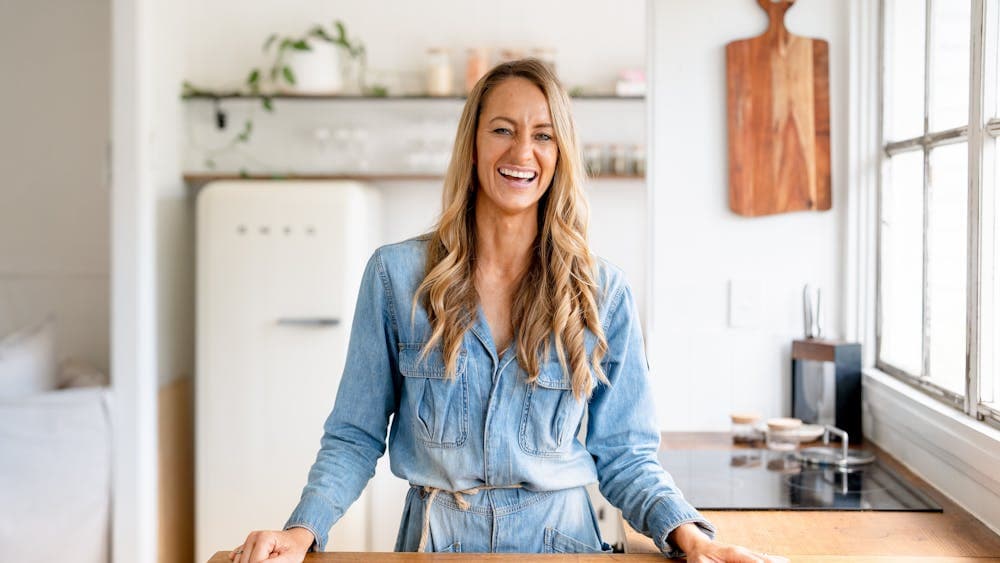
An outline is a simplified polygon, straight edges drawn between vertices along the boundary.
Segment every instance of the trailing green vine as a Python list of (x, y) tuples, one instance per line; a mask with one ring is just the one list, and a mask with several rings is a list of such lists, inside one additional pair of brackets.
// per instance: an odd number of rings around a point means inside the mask
[[(262, 76), (267, 76), (269, 83), (279, 87), (283, 83), (295, 87), (297, 78), (286, 60), (289, 53), (297, 51), (311, 51), (310, 40), (321, 41), (343, 48), (352, 59), (359, 62), (358, 73), (359, 89), (366, 93), (365, 80), (367, 58), (365, 46), (358, 40), (351, 40), (342, 21), (336, 19), (330, 31), (320, 24), (313, 25), (304, 35), (291, 37), (274, 34), (269, 35), (263, 45), (264, 53), (273, 53), (271, 61), (267, 66), (251, 68), (242, 84), (244, 89), (228, 92), (211, 91), (198, 88), (186, 80), (182, 84), (182, 98), (203, 97), (213, 98), (216, 103), (216, 124), (221, 129), (226, 128), (226, 115), (217, 104), (222, 97), (259, 97), (261, 106), (267, 112), (274, 112), (273, 93), (262, 90)], [(242, 128), (226, 145), (210, 151), (205, 161), (207, 167), (215, 169), (214, 156), (249, 142), (253, 131), (253, 110), (245, 121)], [(375, 95), (384, 94), (385, 88), (380, 85), (372, 89)]]

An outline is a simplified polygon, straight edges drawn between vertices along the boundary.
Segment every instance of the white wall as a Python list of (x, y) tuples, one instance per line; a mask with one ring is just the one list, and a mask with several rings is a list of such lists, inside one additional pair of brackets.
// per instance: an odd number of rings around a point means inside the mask
[(11, 0), (0, 3), (0, 64), (4, 77), (0, 103), (0, 178), (4, 179), (0, 192), (0, 334), (53, 313), (56, 319), (57, 357), (83, 359), (106, 371), (109, 364), (109, 196), (106, 167), (109, 136), (110, 6), (109, 0)]
[(311, 0), (256, 0), (252, 5), (236, 0), (201, 3), (191, 12), (184, 40), (187, 49), (188, 79), (198, 86), (237, 87), (246, 76), (246, 70), (265, 61), (260, 48), (270, 33), (301, 34), (314, 23), (331, 24), (336, 18), (344, 21), (350, 36), (359, 38), (367, 45), (369, 64), (374, 70), (422, 70), (426, 64), (426, 48), (440, 45), (450, 48), (457, 78), (463, 74), (466, 47), (547, 47), (557, 49), (557, 68), (569, 86), (601, 86), (609, 89), (615, 76), (607, 70), (641, 65), (644, 60), (644, 4), (642, 0), (608, 1), (512, 0), (503, 3), (465, 2), (458, 0), (393, 0), (318, 2)]
[(153, 84), (154, 107), (150, 141), (151, 177), (156, 195), (156, 234), (157, 256), (156, 265), (157, 295), (157, 371), (159, 384), (164, 385), (175, 378), (193, 375), (194, 357), (194, 245), (195, 235), (193, 198), (182, 180), (183, 128), (183, 104), (179, 97), (180, 85), (184, 79), (188, 63), (183, 45), (178, 45), (178, 38), (183, 37), (193, 12), (191, 3), (184, 0), (176, 0), (168, 2), (151, 2), (154, 37), (151, 41), (154, 72), (150, 73)]
[[(798, 0), (786, 15), (786, 26), (794, 33), (830, 41), (831, 132), (833, 209), (827, 212), (803, 212), (758, 218), (743, 218), (728, 210), (725, 44), (758, 35), (766, 29), (767, 17), (757, 3), (749, 0), (672, 0), (653, 2), (652, 72), (655, 92), (653, 103), (654, 199), (654, 306), (650, 350), (662, 426), (668, 430), (719, 431), (729, 428), (728, 412), (753, 409), (766, 417), (790, 414), (790, 342), (802, 335), (801, 290), (806, 282), (823, 288), (826, 335), (842, 335), (842, 239), (845, 219), (847, 96), (847, 3), (813, 0)], [(733, 279), (757, 290), (758, 318), (748, 326), (734, 329), (728, 324), (729, 284)]]

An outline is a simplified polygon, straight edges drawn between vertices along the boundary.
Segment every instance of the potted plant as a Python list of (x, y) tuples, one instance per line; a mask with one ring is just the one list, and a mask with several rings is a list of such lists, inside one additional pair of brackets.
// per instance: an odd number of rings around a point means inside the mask
[[(357, 75), (349, 78), (350, 83), (356, 81), (358, 92), (362, 92), (366, 51), (363, 44), (349, 39), (344, 24), (339, 20), (334, 22), (333, 29), (329, 31), (321, 25), (315, 25), (302, 36), (292, 37), (273, 34), (264, 42), (264, 52), (270, 52), (274, 47), (274, 57), (266, 72), (269, 79), (280, 91), (297, 94), (326, 95), (343, 93), (346, 67), (356, 69)], [(248, 74), (247, 85), (254, 94), (260, 93), (262, 70), (255, 68)], [(348, 66), (344, 62), (356, 64)]]

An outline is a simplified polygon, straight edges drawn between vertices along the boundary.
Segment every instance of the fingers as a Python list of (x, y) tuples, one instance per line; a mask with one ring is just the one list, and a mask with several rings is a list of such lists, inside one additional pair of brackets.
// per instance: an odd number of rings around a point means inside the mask
[(257, 536), (260, 532), (252, 532), (244, 542), (242, 551), (235, 560), (234, 563), (250, 563), (251, 560), (250, 555), (256, 543)]
[(263, 532), (258, 534), (256, 544), (250, 549), (250, 556), (247, 563), (257, 563), (265, 561), (269, 559), (276, 545), (277, 541), (276, 535), (272, 532)]
[(241, 546), (232, 551), (230, 555), (233, 563), (255, 563), (267, 560), (271, 553), (271, 547), (275, 543), (274, 532), (254, 531), (249, 534)]

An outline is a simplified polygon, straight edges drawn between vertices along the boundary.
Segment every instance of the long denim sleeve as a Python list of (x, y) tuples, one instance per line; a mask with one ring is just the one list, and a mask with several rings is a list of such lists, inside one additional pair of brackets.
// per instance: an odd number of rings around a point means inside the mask
[(595, 462), (601, 492), (612, 504), (622, 510), (624, 517), (634, 529), (652, 538), (659, 549), (669, 557), (682, 557), (682, 552), (667, 541), (668, 534), (684, 522), (694, 522), (712, 538), (715, 534), (715, 528), (688, 503), (657, 459), (659, 436), (648, 378), (648, 369), (639, 321), (633, 296), (627, 284), (619, 278), (619, 285), (610, 289), (610, 305), (604, 328), (608, 344), (608, 352), (603, 363), (610, 385), (599, 384), (590, 400), (586, 445)]
[(374, 474), (377, 460), (384, 453), (388, 419), (397, 408), (398, 390), (397, 369), (395, 365), (396, 336), (391, 292), (381, 254), (377, 251), (369, 261), (364, 273), (356, 306), (344, 371), (333, 410), (325, 422), (321, 448), (311, 469), (300, 501), (283, 528), (302, 527), (311, 531), (316, 539), (315, 550), (322, 551), (327, 541), (328, 531), (360, 495), (367, 483)]

